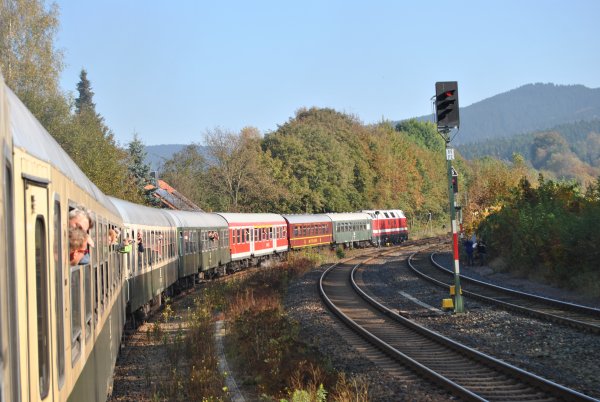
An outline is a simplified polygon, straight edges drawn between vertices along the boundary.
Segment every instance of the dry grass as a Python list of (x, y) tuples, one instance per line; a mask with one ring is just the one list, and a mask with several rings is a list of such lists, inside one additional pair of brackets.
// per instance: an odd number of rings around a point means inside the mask
[[(319, 358), (319, 354), (300, 339), (298, 324), (290, 319), (285, 312), (282, 303), (283, 296), (290, 280), (307, 272), (323, 260), (322, 255), (314, 253), (298, 253), (291, 256), (288, 261), (277, 266), (263, 269), (239, 282), (223, 288), (226, 292), (224, 313), (228, 323), (228, 356), (238, 370), (238, 380), (255, 388), (255, 392), (266, 400), (288, 398), (292, 401), (368, 401), (368, 387), (364, 384), (354, 381), (347, 381), (345, 375), (333, 372), (324, 361)], [(334, 252), (327, 252), (325, 258), (335, 258)]]

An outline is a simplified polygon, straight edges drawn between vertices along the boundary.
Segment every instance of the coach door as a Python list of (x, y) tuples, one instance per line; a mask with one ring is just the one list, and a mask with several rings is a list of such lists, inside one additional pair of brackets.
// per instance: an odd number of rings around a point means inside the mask
[(50, 278), (48, 244), (48, 197), (46, 184), (25, 179), (24, 185), (25, 193), (25, 237), (27, 300), (28, 326), (29, 386), (30, 400), (42, 400), (47, 398), (52, 390), (51, 386), (50, 331), (50, 299), (49, 288)]

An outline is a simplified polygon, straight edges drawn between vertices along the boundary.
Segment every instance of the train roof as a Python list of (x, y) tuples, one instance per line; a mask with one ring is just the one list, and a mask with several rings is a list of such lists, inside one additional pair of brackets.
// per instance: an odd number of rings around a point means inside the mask
[(402, 210), (396, 209), (391, 209), (389, 210), (362, 210), (361, 212), (367, 213), (373, 217), (377, 216), (377, 212), (379, 212), (379, 218), (385, 218), (385, 217), (384, 213), (388, 213), (388, 216), (390, 212), (394, 213), (395, 217), (404, 218), (405, 218), (405, 216)]
[(92, 182), (88, 178), (56, 141), (39, 122), (9, 87), (3, 83), (9, 107), (10, 128), (13, 141), (13, 146), (22, 149), (27, 153), (53, 166), (100, 203), (117, 215), (118, 213), (105, 194)]
[(331, 218), (324, 214), (294, 214), (290, 215), (282, 215), (285, 220), (290, 224), (303, 223), (320, 223), (324, 222), (331, 223)]
[(201, 212), (197, 212), (173, 210), (165, 210), (164, 212), (171, 215), (177, 227), (220, 227), (227, 228), (229, 223), (221, 216), (217, 214)]
[(167, 214), (165, 210), (140, 205), (127, 201), (112, 197), (108, 197), (118, 210), (125, 224), (132, 224), (161, 227), (174, 227), (175, 223), (174, 218), (170, 215)]
[(217, 213), (221, 216), (230, 224), (238, 224), (271, 223), (281, 223), (285, 224), (284, 218), (280, 215), (272, 213)]
[(368, 220), (372, 220), (371, 216), (366, 213), (358, 212), (353, 213), (331, 213), (325, 214), (334, 222), (345, 221)]

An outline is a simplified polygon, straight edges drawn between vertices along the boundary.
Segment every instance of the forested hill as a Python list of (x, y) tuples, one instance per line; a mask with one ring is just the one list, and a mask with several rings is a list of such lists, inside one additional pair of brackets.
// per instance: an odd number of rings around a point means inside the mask
[[(591, 89), (581, 85), (560, 85), (536, 83), (527, 85), (502, 93), (460, 109), (460, 131), (454, 140), (454, 144), (464, 144), (502, 137), (508, 137), (519, 134), (549, 129), (558, 125), (574, 122), (600, 119), (600, 88)], [(418, 120), (432, 121), (432, 115), (419, 117)]]
[[(591, 164), (596, 159), (600, 157), (600, 149), (595, 148), (596, 141), (590, 140), (590, 136), (595, 137), (600, 135), (600, 119), (585, 121), (559, 125), (547, 130), (531, 132), (531, 133), (517, 135), (509, 138), (505, 138), (490, 139), (486, 141), (476, 142), (461, 145), (457, 147), (463, 157), (470, 159), (474, 159), (491, 156), (504, 160), (511, 161), (513, 153), (518, 153), (529, 159), (531, 156), (531, 148), (535, 138), (545, 134), (554, 132), (559, 134), (569, 145), (571, 150), (577, 154), (580, 159)], [(591, 154), (596, 153), (596, 158)]]
[(458, 146), (461, 155), (468, 159), (475, 159), (490, 156), (505, 160), (511, 160), (514, 153), (521, 154), (535, 168), (550, 173), (557, 178), (564, 179), (575, 179), (582, 183), (590, 183), (600, 175), (600, 119), (559, 125), (548, 130), (489, 140), (481, 142), (466, 144)]

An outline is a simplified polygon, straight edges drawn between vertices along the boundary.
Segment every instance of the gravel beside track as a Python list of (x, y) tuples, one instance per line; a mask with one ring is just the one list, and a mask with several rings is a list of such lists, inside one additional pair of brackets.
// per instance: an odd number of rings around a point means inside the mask
[[(600, 398), (600, 360), (597, 353), (600, 348), (600, 336), (534, 319), (500, 309), (466, 298), (465, 305), (467, 313), (459, 315), (434, 312), (408, 299), (405, 294), (436, 308), (440, 308), (442, 299), (449, 297), (446, 291), (418, 278), (407, 269), (405, 258), (406, 254), (398, 252), (394, 258), (378, 258), (367, 265), (361, 275), (369, 294), (388, 306), (422, 325), (464, 344), (516, 366), (595, 398)], [(286, 297), (286, 306), (290, 315), (300, 322), (303, 337), (318, 347), (322, 354), (329, 356), (335, 368), (368, 381), (373, 401), (410, 400), (420, 401), (435, 400), (448, 400), (453, 398), (423, 380), (392, 378), (348, 345), (343, 338), (350, 331), (325, 308), (318, 295), (317, 282), (324, 268), (306, 275), (291, 286)], [(598, 307), (598, 301), (585, 300), (574, 294), (509, 276), (493, 275), (496, 283), (550, 297)], [(461, 273), (475, 276), (482, 281), (493, 272), (487, 267), (461, 267)]]
[[(398, 293), (403, 291), (422, 301), (435, 307), (439, 307), (443, 298), (449, 297), (446, 291), (417, 278), (409, 272), (405, 261), (396, 260), (377, 266), (370, 265), (363, 274), (363, 279), (369, 286), (370, 293), (392, 308), (408, 312), (411, 318), (420, 324), (466, 345), (528, 371), (593, 397), (600, 398), (600, 361), (596, 352), (600, 349), (600, 336), (543, 321), (497, 308), (465, 297), (466, 314), (456, 315), (447, 313), (436, 315), (422, 309)], [(500, 277), (496, 275), (495, 282), (545, 296), (583, 304), (582, 298), (571, 293), (507, 275)], [(477, 275), (481, 281), (492, 271), (487, 268), (461, 267), (462, 275)], [(594, 306), (589, 300), (586, 304)]]
[(367, 382), (371, 401), (399, 401), (403, 400), (422, 401), (444, 401), (455, 400), (455, 398), (443, 390), (418, 377), (408, 370), (398, 378), (390, 375), (383, 369), (377, 366), (367, 357), (347, 342), (348, 337), (352, 337), (355, 342), (362, 339), (343, 324), (328, 310), (319, 297), (318, 288), (319, 278), (328, 266), (321, 267), (306, 274), (291, 284), (285, 298), (285, 305), (287, 313), (294, 319), (300, 323), (300, 337), (316, 347), (323, 356), (327, 356), (330, 360), (331, 364), (337, 371), (346, 373), (348, 378)]

